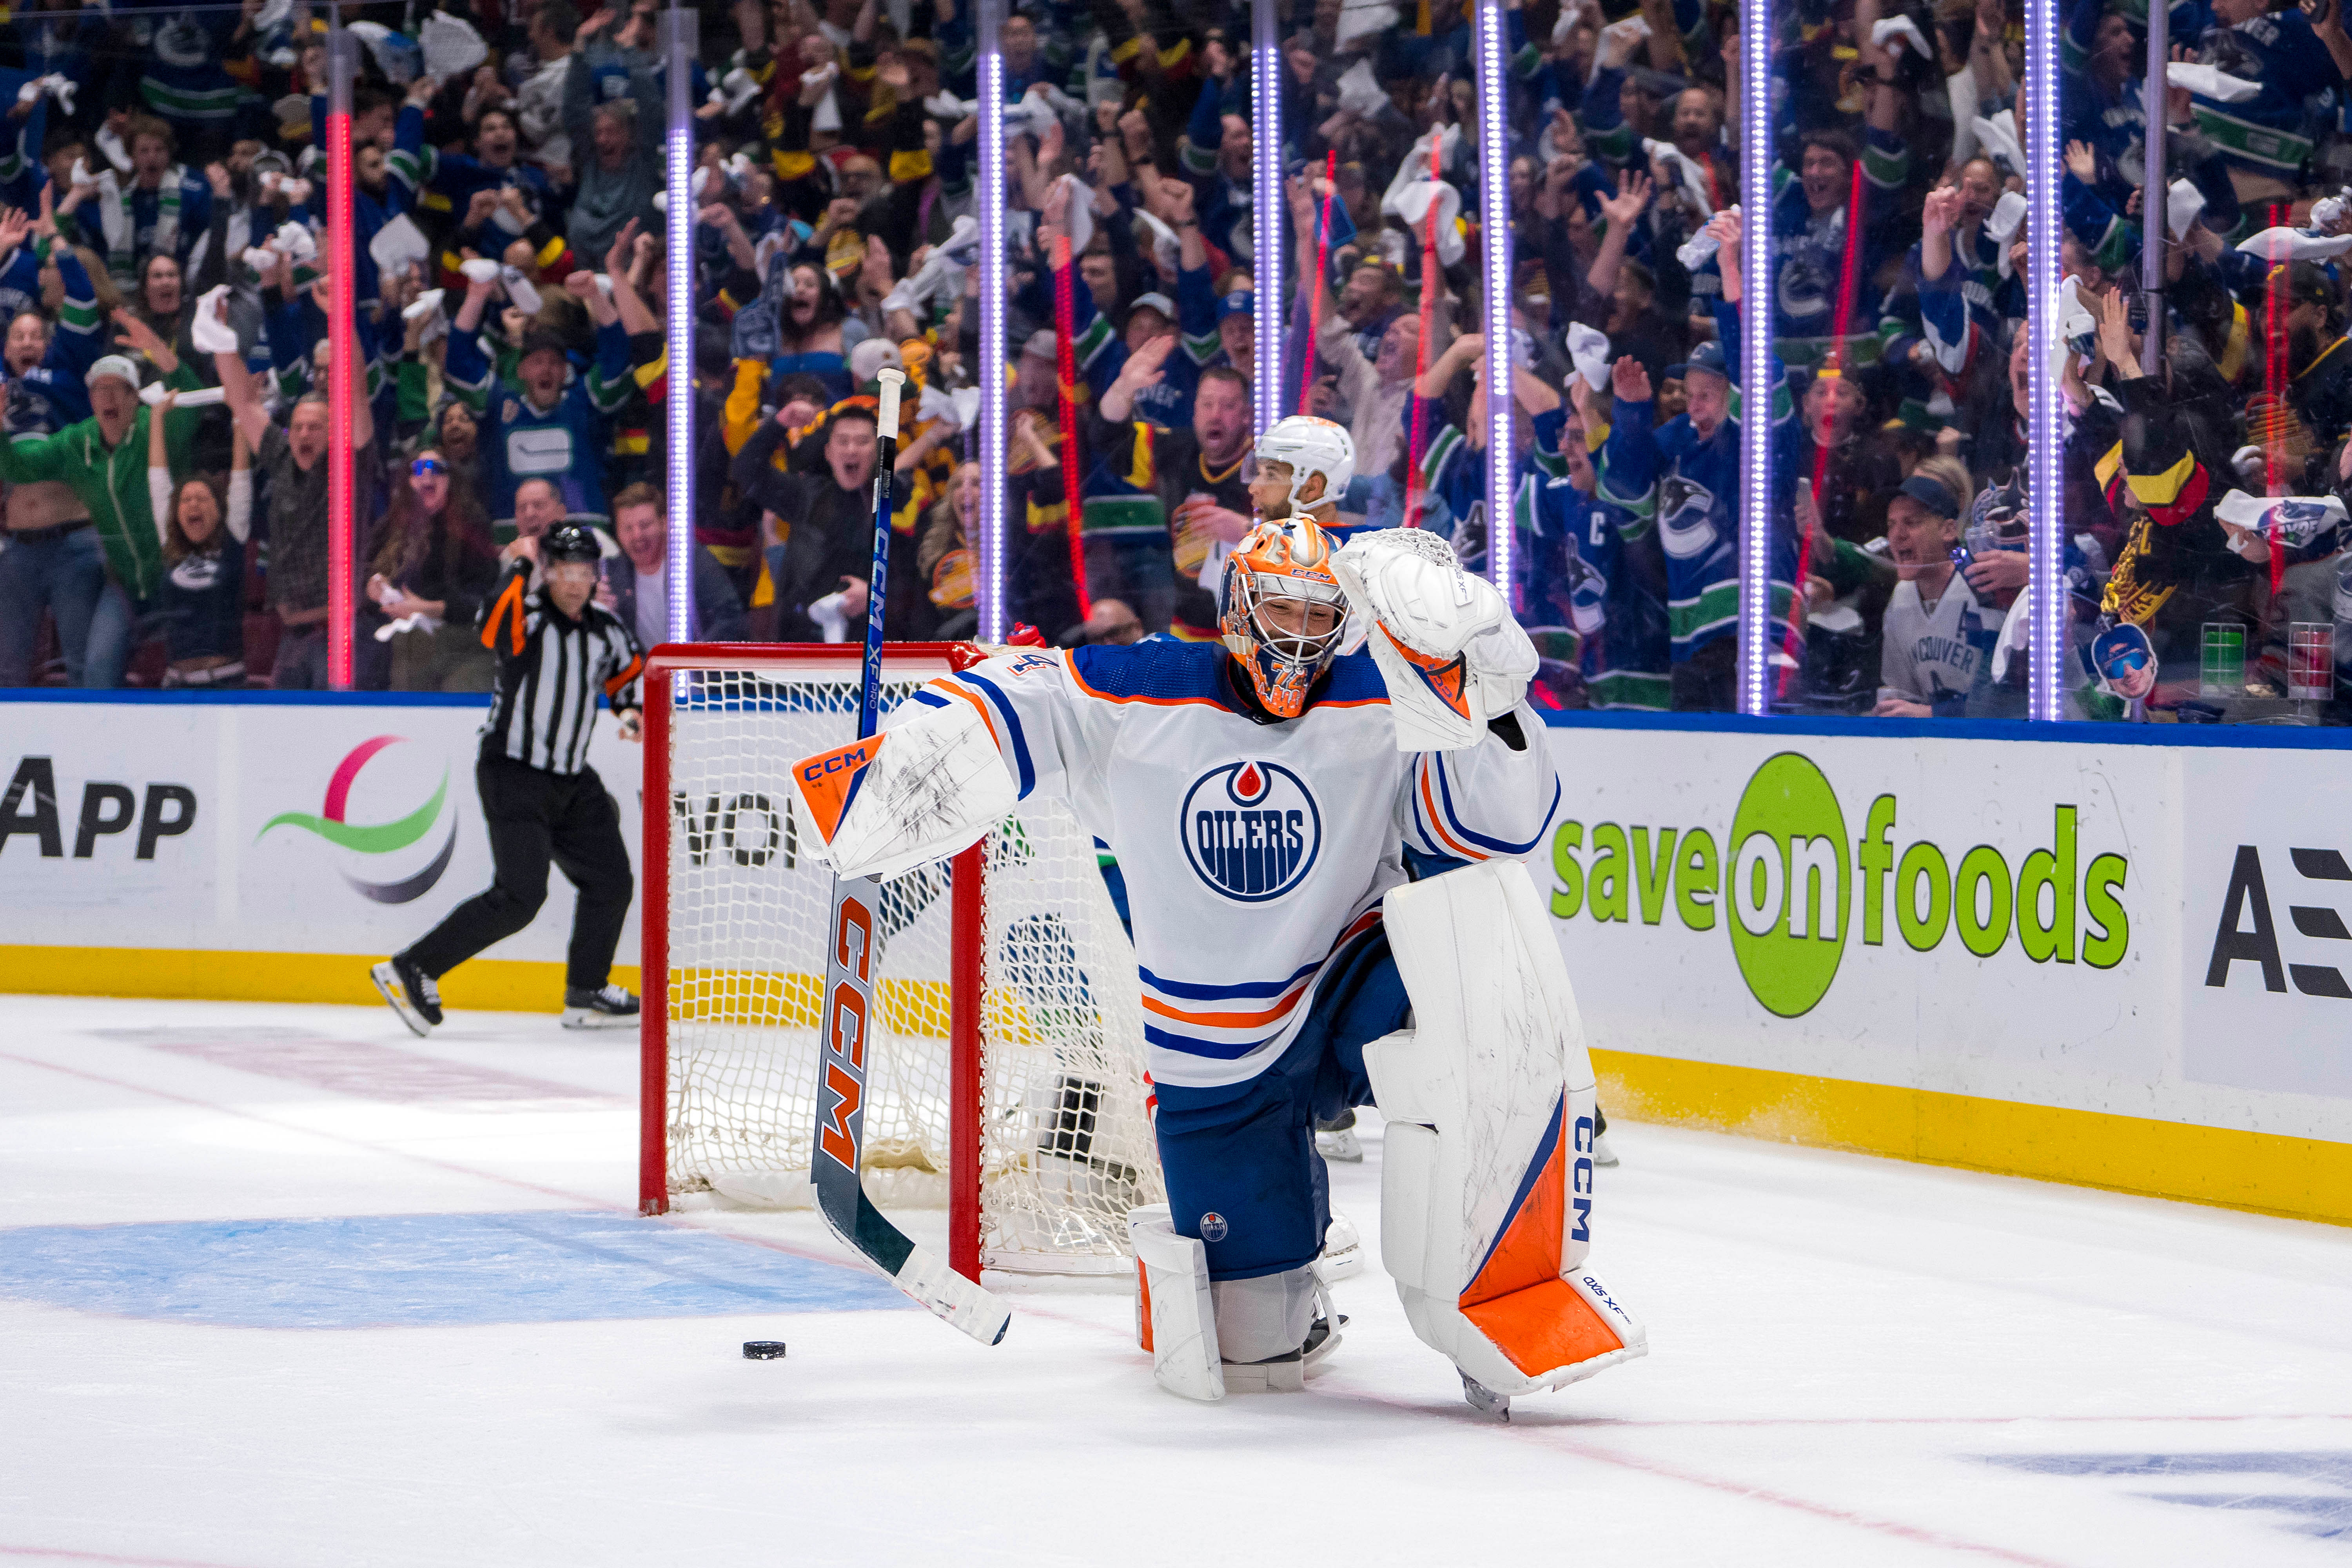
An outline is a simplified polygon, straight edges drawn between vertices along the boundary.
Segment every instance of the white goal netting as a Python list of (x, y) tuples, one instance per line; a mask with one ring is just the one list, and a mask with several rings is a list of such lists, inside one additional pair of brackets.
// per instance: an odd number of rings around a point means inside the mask
[[(707, 669), (675, 678), (669, 750), (670, 861), (665, 917), (669, 936), (667, 1190), (768, 1207), (807, 1205), (818, 1053), (817, 1026), (831, 873), (800, 853), (785, 798), (793, 762), (855, 737), (858, 667), (837, 661), (799, 675)], [(1062, 805), (1029, 802), (986, 839), (981, 933), (981, 1251), (985, 1267), (1065, 1274), (1127, 1269), (1126, 1211), (1164, 1199), (1144, 1098), (1140, 998), (1133, 952), (1108, 894), (1090, 840)], [(946, 1205), (950, 1133), (951, 874), (944, 862), (887, 881), (881, 900), (877, 1009), (865, 1119), (867, 1191), (881, 1208)], [(884, 712), (946, 668), (935, 658), (886, 663)]]

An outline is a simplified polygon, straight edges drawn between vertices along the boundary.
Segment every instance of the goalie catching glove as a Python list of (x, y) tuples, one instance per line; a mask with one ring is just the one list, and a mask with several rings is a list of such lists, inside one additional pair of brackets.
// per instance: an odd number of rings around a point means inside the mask
[(975, 843), (1015, 808), (1017, 795), (987, 721), (968, 702), (950, 700), (865, 739), (803, 760), (793, 767), (793, 809), (800, 822), (799, 842), (818, 860), (845, 877), (890, 876), (955, 854)]
[(1420, 530), (1385, 530), (1360, 536), (1338, 552), (1330, 563), (1352, 607), (1373, 621), (1367, 640), (1387, 687), (1400, 752), (1457, 751), (1478, 743), (1492, 721), (1517, 708), (1539, 666), (1535, 649), (1496, 586), (1462, 568), (1450, 547), (1433, 535)]

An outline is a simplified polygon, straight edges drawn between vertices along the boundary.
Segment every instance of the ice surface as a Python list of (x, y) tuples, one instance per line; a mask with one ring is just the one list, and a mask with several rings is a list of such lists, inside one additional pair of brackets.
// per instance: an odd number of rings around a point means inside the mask
[[(1611, 1130), (1624, 1164), (1601, 1173), (1593, 1265), (1651, 1329), (1651, 1358), (1518, 1405), (1507, 1428), (1472, 1416), (1447, 1363), (1412, 1341), (1378, 1261), (1379, 1121), (1364, 1118), (1365, 1164), (1333, 1168), (1334, 1199), (1362, 1230), (1370, 1267), (1337, 1289), (1347, 1337), (1306, 1393), (1190, 1405), (1153, 1388), (1124, 1285), (990, 1277), (1016, 1310), (1006, 1342), (986, 1350), (873, 1288), (807, 1214), (635, 1218), (635, 1041), (562, 1033), (551, 1018), (469, 1014), (420, 1043), (380, 1010), (9, 997), (0, 1061), (0, 1562), (244, 1567), (331, 1564), (1391, 1563), (2346, 1564), (2352, 1543), (2352, 1231), (1633, 1124)], [(785, 1339), (786, 1360), (743, 1361), (747, 1338)], [(908, 1228), (936, 1242), (940, 1216), (914, 1213)]]

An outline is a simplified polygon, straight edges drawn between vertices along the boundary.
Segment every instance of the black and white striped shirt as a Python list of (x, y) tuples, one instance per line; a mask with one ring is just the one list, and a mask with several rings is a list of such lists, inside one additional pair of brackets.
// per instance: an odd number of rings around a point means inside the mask
[(644, 663), (635, 637), (617, 617), (591, 601), (577, 620), (566, 619), (548, 602), (543, 589), (531, 588), (532, 563), (520, 557), (507, 566), (483, 620), (481, 640), (497, 654), (498, 670), (492, 710), (481, 731), (484, 755), (499, 755), (546, 771), (569, 775), (584, 767), (600, 689), (617, 709), (639, 706), (636, 686)]

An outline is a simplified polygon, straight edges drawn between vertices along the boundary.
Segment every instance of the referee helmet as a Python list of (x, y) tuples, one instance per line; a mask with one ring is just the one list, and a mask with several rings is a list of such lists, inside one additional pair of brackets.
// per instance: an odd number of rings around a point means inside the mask
[(559, 562), (572, 562), (594, 564), (600, 563), (602, 553), (596, 538), (589, 527), (565, 522), (551, 530), (544, 538), (540, 551), (542, 562), (550, 564)]

